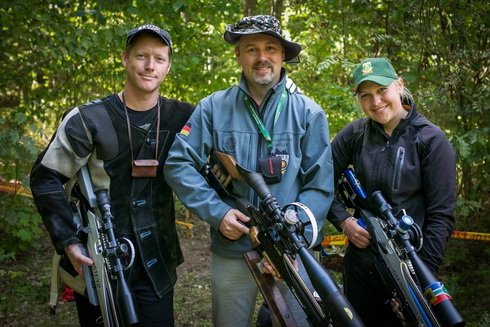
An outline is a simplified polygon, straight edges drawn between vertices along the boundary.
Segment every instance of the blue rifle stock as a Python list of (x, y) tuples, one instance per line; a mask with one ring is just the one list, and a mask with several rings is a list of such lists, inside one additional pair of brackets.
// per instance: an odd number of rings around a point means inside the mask
[[(454, 306), (448, 293), (442, 282), (438, 281), (418, 255), (412, 243), (417, 243), (422, 234), (420, 229), (414, 222), (412, 217), (404, 215), (398, 220), (393, 213), (391, 206), (385, 199), (380, 191), (374, 191), (369, 198), (351, 168), (343, 171), (346, 181), (339, 185), (339, 193), (347, 207), (353, 208), (360, 212), (358, 223), (369, 231), (372, 237), (371, 244), (378, 260), (376, 267), (387, 283), (386, 287), (390, 289), (399, 305), (405, 325), (428, 326), (460, 327), (465, 326), (465, 322)], [(371, 206), (378, 215), (372, 214), (367, 208)]]

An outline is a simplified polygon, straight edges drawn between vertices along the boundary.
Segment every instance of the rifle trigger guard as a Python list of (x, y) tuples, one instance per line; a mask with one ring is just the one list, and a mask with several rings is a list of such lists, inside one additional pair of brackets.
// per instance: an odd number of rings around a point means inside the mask
[(287, 207), (292, 206), (299, 208), (305, 213), (308, 219), (307, 221), (302, 221), (302, 224), (305, 225), (310, 224), (311, 226), (311, 240), (308, 240), (304, 234), (303, 232), (302, 235), (301, 235), (308, 245), (307, 249), (311, 249), (312, 248), (316, 245), (318, 238), (318, 226), (317, 221), (314, 215), (310, 209), (305, 205), (303, 203), (297, 202), (293, 202), (283, 207), (281, 211), (285, 212)]

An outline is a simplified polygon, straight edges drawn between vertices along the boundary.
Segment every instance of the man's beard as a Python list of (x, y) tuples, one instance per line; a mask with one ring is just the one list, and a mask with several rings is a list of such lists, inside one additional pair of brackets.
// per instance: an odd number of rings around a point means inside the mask
[[(271, 72), (264, 75), (258, 75), (254, 74), (252, 75), (255, 83), (259, 84), (260, 85), (266, 85), (271, 84), (274, 79), (275, 74), (274, 73), (271, 69)], [(260, 63), (253, 67), (255, 68), (264, 66), (265, 63), (266, 66), (270, 66), (272, 65), (268, 62), (263, 63)]]
[(266, 85), (271, 84), (274, 78), (274, 74), (272, 73), (271, 73), (264, 76), (254, 76), (254, 82), (261, 85)]

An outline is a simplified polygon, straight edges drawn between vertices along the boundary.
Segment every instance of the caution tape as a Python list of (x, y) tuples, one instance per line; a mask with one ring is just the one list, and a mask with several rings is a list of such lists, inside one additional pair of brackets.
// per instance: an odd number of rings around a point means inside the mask
[[(29, 189), (23, 187), (20, 183), (16, 183), (0, 182), (0, 192), (12, 193), (32, 198), (32, 195)], [(465, 231), (454, 231), (451, 237), (457, 239), (484, 241), (490, 242), (490, 233), (467, 232)], [(322, 245), (327, 246), (341, 246), (347, 244), (347, 237), (344, 235), (333, 235), (329, 236), (325, 236)], [(194, 226), (192, 224), (179, 221), (176, 221), (176, 223), (184, 226), (190, 229)]]
[(490, 233), (467, 232), (465, 231), (454, 231), (452, 235), (452, 238), (459, 239), (474, 240), (481, 241), (485, 241), (489, 242), (490, 240)]
[(187, 223), (180, 221), (176, 220), (175, 223), (181, 225), (182, 225), (190, 229), (193, 227), (193, 224), (189, 223)]
[[(458, 239), (485, 241), (490, 242), (490, 233), (466, 232), (468, 231), (454, 231), (451, 238)], [(329, 236), (325, 236), (322, 245), (325, 246), (342, 246), (347, 244), (347, 237), (344, 235), (333, 235)]]
[(324, 246), (339, 246), (346, 245), (347, 243), (347, 237), (344, 235), (340, 235), (342, 234), (338, 235), (325, 236), (323, 241), (322, 244)]
[[(0, 182), (0, 192), (12, 193), (32, 198), (32, 195), (30, 190), (28, 189), (23, 187), (20, 183), (16, 183)], [(182, 222), (180, 221), (176, 221), (176, 224), (182, 225), (189, 229), (193, 228), (193, 224)]]
[(20, 183), (14, 183), (0, 182), (0, 192), (12, 193), (32, 198), (32, 195), (29, 189), (24, 188)]

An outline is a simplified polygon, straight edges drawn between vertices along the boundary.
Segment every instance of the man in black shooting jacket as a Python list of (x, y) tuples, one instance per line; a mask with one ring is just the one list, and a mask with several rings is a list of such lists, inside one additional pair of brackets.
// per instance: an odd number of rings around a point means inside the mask
[[(136, 259), (132, 267), (125, 271), (125, 276), (135, 297), (141, 326), (173, 326), (173, 288), (177, 278), (175, 269), (183, 260), (175, 224), (175, 212), (172, 191), (165, 181), (162, 168), (176, 133), (180, 131), (193, 110), (193, 105), (159, 96), (159, 88), (171, 68), (172, 42), (168, 32), (153, 25), (144, 25), (128, 31), (126, 42), (126, 47), (122, 55), (122, 62), (127, 71), (123, 91), (75, 108), (67, 113), (49, 145), (41, 154), (34, 165), (31, 176), (31, 187), (34, 199), (57, 252), (66, 256), (80, 275), (82, 264), (92, 265), (93, 261), (81, 253), (79, 246), (84, 240), (73, 222), (72, 210), (64, 193), (64, 184), (74, 177), (82, 166), (87, 165), (91, 174), (95, 191), (107, 188), (111, 201), (117, 239), (124, 237), (134, 243)], [(88, 302), (85, 296), (77, 294), (76, 298), (81, 326), (92, 326), (101, 315)], [(141, 159), (158, 161), (155, 166), (141, 175), (134, 166)]]

